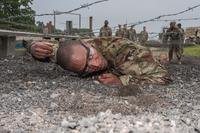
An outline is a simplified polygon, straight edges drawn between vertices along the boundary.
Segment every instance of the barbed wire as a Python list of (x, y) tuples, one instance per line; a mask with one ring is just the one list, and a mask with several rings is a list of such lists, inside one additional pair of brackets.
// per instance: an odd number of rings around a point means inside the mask
[(100, 1), (96, 1), (88, 4), (89, 3), (85, 4), (84, 4), (79, 7), (68, 11), (62, 12), (49, 13), (39, 14), (29, 14), (25, 15), (11, 16), (3, 19), (7, 19), (7, 20), (20, 17), (35, 17), (50, 16), (57, 15), (68, 14), (73, 12), (84, 8), (88, 8), (93, 5), (107, 1), (110, 1), (108, 0), (98, 0)]
[(160, 20), (162, 19), (156, 20), (154, 21), (160, 21), (167, 22), (171, 21), (169, 22), (174, 21), (187, 21), (196, 20), (200, 20), (200, 17), (197, 17), (193, 18), (185, 18), (171, 19), (166, 19)]
[[(196, 8), (200, 7), (200, 4), (197, 5), (192, 7), (176, 13), (167, 14), (158, 16), (151, 19), (149, 19), (142, 21), (134, 22), (136, 23), (132, 23), (126, 24), (130, 26), (132, 25), (136, 25), (134, 26), (149, 22), (160, 21), (166, 21), (164, 22), (171, 21), (180, 21), (195, 20), (200, 20), (200, 17), (192, 18), (187, 18), (171, 19), (167, 19), (163, 20), (159, 18), (161, 18), (166, 17), (179, 15), (192, 10)], [(67, 13), (65, 14), (76, 11), (77, 10), (81, 10), (79, 9), (85, 8), (98, 3), (106, 1), (110, 1), (108, 0), (102, 0), (98, 1), (88, 4), (81, 5), (81, 7), (65, 12), (58, 12), (56, 15), (61, 15), (61, 13)], [(83, 34), (99, 33), (100, 29), (94, 29), (93, 32), (87, 32), (79, 33), (77, 34), (81, 34), (85, 35)], [(29, 25), (26, 24), (18, 23), (14, 22), (11, 23), (18, 25), (27, 26)], [(37, 16), (53, 15), (55, 14), (49, 13), (51, 14), (40, 14), (34, 16)], [(112, 27), (112, 30), (115, 31), (115, 29), (119, 26), (116, 26)], [(152, 33), (151, 31), (150, 35)], [(30, 26), (32, 26), (31, 24)]]
[(189, 8), (182, 11), (176, 13), (172, 13), (168, 14), (160, 15), (156, 17), (142, 21), (139, 21), (134, 23), (130, 23), (127, 25), (136, 25), (134, 26), (138, 25), (153, 21), (160, 19), (164, 17), (168, 17), (175, 16), (182, 14), (183, 14), (192, 10), (196, 8), (200, 7), (200, 4), (196, 5), (192, 7), (189, 7)]
[[(200, 4), (193, 6), (188, 8), (188, 9), (183, 10), (176, 13), (172, 13), (163, 15), (160, 15), (156, 17), (142, 21), (134, 22), (136, 23), (131, 23), (127, 24), (129, 27), (133, 25), (135, 26), (138, 25), (143, 24), (149, 22), (158, 21), (162, 18), (165, 17), (176, 16), (187, 12), (197, 8), (200, 7)], [(189, 20), (199, 20), (200, 18), (187, 18), (189, 19), (185, 18), (187, 19), (173, 19), (172, 21)], [(115, 27), (111, 27), (114, 32), (115, 30), (115, 29), (119, 26), (113, 26)], [(100, 28), (92, 30), (95, 31), (99, 30), (98, 31), (101, 29)], [(168, 20), (166, 21), (170, 21), (172, 20)], [(161, 21), (163, 21), (162, 19)]]

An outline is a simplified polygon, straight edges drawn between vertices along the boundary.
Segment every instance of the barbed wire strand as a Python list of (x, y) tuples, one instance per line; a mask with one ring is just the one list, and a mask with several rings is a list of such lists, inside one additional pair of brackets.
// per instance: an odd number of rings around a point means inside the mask
[[(176, 16), (187, 12), (196, 8), (200, 7), (200, 4), (197, 5), (192, 7), (176, 13), (167, 14), (158, 16), (153, 18), (142, 21), (134, 22), (136, 23), (130, 23), (126, 25), (134, 25), (134, 26), (149, 22), (158, 21), (179, 21), (194, 20), (199, 20), (200, 18), (200, 17), (192, 18), (187, 18), (171, 19), (161, 20), (160, 18), (172, 16)], [(109, 0), (99, 0), (101, 1), (97, 1), (89, 4), (82, 5), (81, 7), (65, 12), (60, 12), (62, 13), (67, 13), (65, 14), (72, 12), (73, 12), (77, 10), (81, 10), (79, 9), (85, 8), (90, 6), (101, 2), (107, 1)], [(85, 34), (94, 33), (99, 33), (99, 31), (100, 29), (94, 29), (93, 32), (83, 32), (83, 35)], [(34, 16), (40, 16), (53, 15), (55, 14), (51, 14), (52, 13), (48, 14), (40, 14)], [(111, 30), (115, 30), (117, 27), (117, 26), (115, 26), (111, 28), (113, 29)], [(21, 23), (12, 22), (13, 24), (16, 23), (14, 24), (19, 24)], [(56, 15), (61, 15), (59, 11), (59, 13)], [(28, 26), (27, 24), (24, 26)], [(78, 33), (81, 34), (82, 34), (82, 33)], [(23, 25), (22, 23), (21, 25)], [(98, 32), (96, 31), (98, 30)]]
[(152, 21), (154, 21), (162, 18), (165, 17), (177, 16), (178, 15), (183, 14), (192, 10), (196, 8), (200, 7), (200, 4), (196, 5), (192, 7), (189, 7), (189, 8), (179, 12), (175, 13), (166, 14), (162, 15), (149, 19), (143, 21), (139, 21), (135, 23), (130, 23), (127, 25), (138, 25)]
[(81, 9), (90, 7), (90, 6), (100, 3), (107, 1), (110, 1), (108, 0), (98, 0), (100, 1), (96, 1), (88, 4), (84, 4), (77, 8), (64, 12), (59, 12), (51, 13), (37, 14), (33, 15), (35, 14), (20, 15), (16, 16), (11, 16), (5, 19), (10, 19), (20, 17), (35, 17), (50, 16), (57, 15), (68, 14)]

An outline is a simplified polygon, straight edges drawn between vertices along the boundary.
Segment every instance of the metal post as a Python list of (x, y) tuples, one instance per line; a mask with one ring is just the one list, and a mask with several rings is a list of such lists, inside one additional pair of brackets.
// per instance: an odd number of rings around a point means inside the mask
[(89, 28), (92, 32), (93, 26), (93, 17), (91, 15), (89, 18)]
[(81, 14), (79, 14), (79, 29), (81, 29)]
[(54, 15), (54, 30), (53, 30), (55, 34), (56, 28), (56, 11), (53, 11)]

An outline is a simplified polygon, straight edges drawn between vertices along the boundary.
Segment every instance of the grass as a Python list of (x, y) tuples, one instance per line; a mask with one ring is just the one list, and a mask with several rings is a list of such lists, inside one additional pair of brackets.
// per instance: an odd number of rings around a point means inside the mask
[(196, 57), (200, 57), (200, 45), (195, 45), (197, 46), (185, 47), (184, 50), (184, 55), (189, 56)]

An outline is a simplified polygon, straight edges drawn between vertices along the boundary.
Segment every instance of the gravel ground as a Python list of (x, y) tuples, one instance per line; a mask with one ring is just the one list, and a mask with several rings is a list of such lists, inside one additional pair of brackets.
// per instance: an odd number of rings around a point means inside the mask
[(185, 58), (183, 65), (169, 64), (167, 66), (174, 82), (165, 86), (156, 85), (130, 86), (131, 91), (122, 95), (120, 88), (110, 88), (99, 84), (90, 78), (82, 79), (71, 73), (63, 70), (55, 64), (36, 62), (29, 55), (22, 57), (9, 57), (6, 59), (0, 59), (0, 132), (15, 132), (19, 133), (24, 132), (47, 132), (51, 133), (58, 132), (71, 132), (76, 133), (81, 132), (88, 133), (103, 132), (135, 133), (153, 132), (166, 133), (166, 132), (173, 133), (182, 132), (195, 133), (200, 133), (200, 63), (199, 59)]

